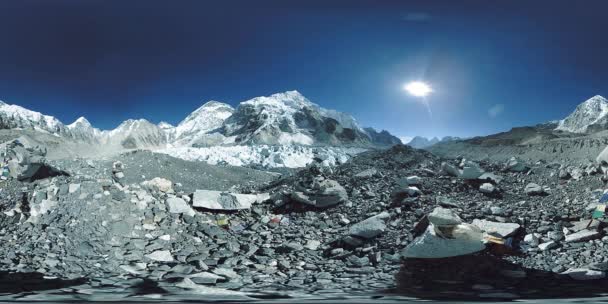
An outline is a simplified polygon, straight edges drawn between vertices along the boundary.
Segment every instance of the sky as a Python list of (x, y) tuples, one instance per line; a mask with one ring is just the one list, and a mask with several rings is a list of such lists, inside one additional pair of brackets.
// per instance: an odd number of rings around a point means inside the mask
[[(127, 118), (144, 118), (154, 122), (166, 121), (174, 125), (208, 100), (219, 100), (235, 106), (246, 99), (296, 89), (312, 101), (324, 107), (350, 113), (363, 125), (386, 130), (398, 136), (468, 136), (485, 135), (565, 117), (580, 103), (596, 94), (608, 96), (608, 17), (608, 1), (392, 1), (372, 0), (208, 1), (186, 0), (165, 1), (45, 0), (0, 0), (0, 100), (55, 116), (67, 124), (84, 115), (94, 126), (110, 130)], [(424, 100), (408, 95), (402, 86), (411, 81), (425, 81), (434, 91)]]

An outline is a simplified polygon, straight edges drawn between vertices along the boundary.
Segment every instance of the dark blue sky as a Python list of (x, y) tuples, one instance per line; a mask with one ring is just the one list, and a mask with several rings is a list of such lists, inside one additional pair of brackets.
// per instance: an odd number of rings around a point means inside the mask
[[(82, 114), (95, 125), (104, 129), (113, 128), (125, 119), (142, 117), (158, 123), (161, 119), (175, 124), (206, 100), (215, 99), (233, 104), (257, 96), (295, 89), (322, 106), (350, 113), (364, 125), (388, 130), (397, 135), (466, 136), (494, 133), (514, 126), (531, 124), (565, 117), (579, 103), (596, 94), (608, 96), (608, 1), (355, 1), (204, 1), (166, 1), (0, 0), (0, 99), (55, 116), (68, 124)], [(402, 85), (411, 80), (426, 80), (436, 91), (428, 98), (434, 116), (429, 116), (425, 107), (402, 91)]]

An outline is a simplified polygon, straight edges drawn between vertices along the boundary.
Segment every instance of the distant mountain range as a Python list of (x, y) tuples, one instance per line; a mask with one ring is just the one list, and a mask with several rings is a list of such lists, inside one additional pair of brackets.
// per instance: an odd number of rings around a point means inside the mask
[(265, 97), (258, 97), (240, 103), (236, 109), (219, 101), (209, 101), (193, 112), (175, 127), (165, 122), (154, 124), (144, 119), (129, 119), (113, 130), (101, 130), (92, 126), (86, 118), (81, 117), (71, 124), (65, 125), (54, 117), (46, 115), (17, 106), (0, 102), (0, 129), (23, 129), (39, 131), (75, 141), (131, 149), (138, 148), (187, 146), (198, 147), (221, 145), (251, 145), (256, 144), (279, 145), (332, 146), (355, 146), (359, 147), (388, 146), (401, 143), (399, 139), (386, 131), (379, 132), (371, 128), (361, 128), (352, 116), (333, 110), (325, 109), (311, 102), (297, 91), (289, 91)]
[(415, 148), (421, 149), (429, 147), (438, 143), (447, 142), (456, 140), (460, 140), (462, 138), (457, 137), (447, 136), (440, 139), (438, 137), (428, 138), (420, 136), (416, 136), (407, 142), (404, 142), (404, 144), (408, 145)]

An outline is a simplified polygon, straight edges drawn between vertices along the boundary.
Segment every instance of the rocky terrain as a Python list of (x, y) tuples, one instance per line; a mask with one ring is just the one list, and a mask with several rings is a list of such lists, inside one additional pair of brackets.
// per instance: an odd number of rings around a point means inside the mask
[[(8, 155), (24, 155), (11, 159), (28, 159), (12, 163), (11, 177), (2, 182), (0, 209), (1, 271), (43, 276), (41, 280), (72, 282), (63, 290), (71, 290), (91, 299), (112, 290), (131, 296), (138, 293), (153, 297), (169, 294), (185, 297), (202, 294), (227, 299), (264, 298), (264, 294), (282, 297), (309, 295), (405, 294), (426, 297), (415, 286), (434, 282), (438, 278), (425, 277), (420, 280), (417, 270), (447, 263), (457, 247), (471, 254), (495, 257), (489, 265), (520, 267), (508, 278), (533, 279), (536, 272), (549, 273), (569, 284), (579, 279), (596, 279), (595, 284), (605, 284), (608, 250), (607, 228), (599, 221), (590, 222), (591, 213), (603, 192), (604, 168), (597, 164), (582, 167), (543, 162), (529, 163), (514, 159), (506, 163), (471, 162), (464, 159), (446, 160), (424, 151), (399, 145), (390, 149), (365, 152), (336, 167), (313, 163), (302, 170), (277, 174), (243, 168), (217, 167), (144, 151), (128, 153), (105, 160), (47, 161), (43, 151), (12, 144), (7, 147)], [(438, 238), (431, 228), (444, 225), (464, 225), (477, 235), (487, 234), (509, 242), (509, 246), (496, 247), (485, 239), (470, 239), (456, 247), (450, 242), (461, 242), (456, 232)], [(535, 295), (503, 290), (505, 282), (487, 280), (482, 288), (466, 285), (472, 297), (529, 298)], [(451, 276), (450, 280), (465, 280), (466, 274)], [(40, 291), (47, 296), (56, 295), (57, 290)], [(419, 251), (436, 256), (425, 260)], [(404, 281), (409, 288), (400, 288)]]

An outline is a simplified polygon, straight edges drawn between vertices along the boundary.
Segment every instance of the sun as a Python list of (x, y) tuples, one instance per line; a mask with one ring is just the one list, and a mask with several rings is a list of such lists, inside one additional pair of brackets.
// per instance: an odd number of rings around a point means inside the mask
[(405, 90), (410, 94), (417, 97), (424, 97), (431, 93), (432, 91), (431, 87), (427, 84), (423, 82), (418, 81), (414, 81), (414, 82), (407, 83), (404, 87)]

